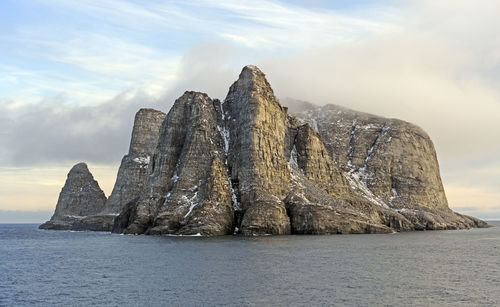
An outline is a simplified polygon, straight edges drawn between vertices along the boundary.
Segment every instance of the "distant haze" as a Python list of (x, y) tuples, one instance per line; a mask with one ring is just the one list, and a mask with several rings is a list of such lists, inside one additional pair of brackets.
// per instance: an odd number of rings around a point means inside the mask
[(45, 220), (46, 212), (52, 211), (68, 171), (73, 164), (85, 160), (108, 196), (111, 191), (121, 157), (127, 152), (135, 112), (141, 107), (151, 107), (167, 112), (174, 100), (186, 90), (199, 90), (222, 100), (244, 64), (257, 64), (266, 75), (278, 97), (290, 97), (318, 104), (334, 103), (354, 109), (413, 122), (426, 130), (434, 141), (450, 206), (459, 212), (485, 218), (500, 218), (500, 117), (500, 3), (496, 1), (427, 0), (419, 1), (280, 1), (221, 1), (209, 0), (190, 2), (165, 1), (161, 4), (155, 1), (93, 0), (77, 1), (44, 0), (28, 3), (7, 0), (0, 4), (0, 39), (2, 50), (0, 57), (0, 222)]
[(34, 223), (39, 223), (46, 220), (50, 219), (53, 213), (52, 211), (14, 211), (0, 210), (0, 224), (4, 223), (11, 224)]

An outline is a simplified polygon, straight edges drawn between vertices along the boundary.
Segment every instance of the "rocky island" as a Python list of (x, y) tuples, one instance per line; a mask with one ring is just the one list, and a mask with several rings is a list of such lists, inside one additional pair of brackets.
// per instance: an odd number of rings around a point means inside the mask
[(215, 235), (240, 234), (245, 235), (383, 233), (398, 231), (460, 229), (489, 226), (481, 220), (454, 212), (449, 208), (440, 175), (438, 162), (432, 141), (422, 129), (410, 123), (355, 111), (334, 105), (317, 106), (309, 103), (286, 99), (280, 104), (264, 75), (256, 66), (245, 66), (223, 102), (198, 92), (185, 92), (174, 104), (167, 114), (151, 109), (140, 109), (136, 115), (129, 152), (122, 160), (113, 192), (107, 199), (84, 163), (77, 164), (70, 171), (51, 220), (39, 227), (43, 229), (60, 229), (110, 231), (127, 234), (186, 235)]

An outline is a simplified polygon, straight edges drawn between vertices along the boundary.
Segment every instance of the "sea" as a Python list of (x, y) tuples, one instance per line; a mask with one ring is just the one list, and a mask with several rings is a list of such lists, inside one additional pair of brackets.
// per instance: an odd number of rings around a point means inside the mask
[(304, 235), (245, 237), (234, 236), (212, 237), (171, 237), (120, 235), (101, 232), (83, 232), (38, 230), (36, 224), (0, 224), (0, 306), (333, 306), (500, 306), (500, 222), (490, 222), (494, 228), (451, 231), (432, 231), (389, 234), (308, 236)]

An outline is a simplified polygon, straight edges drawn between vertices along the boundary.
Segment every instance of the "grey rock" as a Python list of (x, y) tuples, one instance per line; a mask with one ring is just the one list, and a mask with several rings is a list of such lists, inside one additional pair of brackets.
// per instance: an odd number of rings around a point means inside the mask
[(123, 157), (118, 173), (115, 185), (105, 207), (104, 212), (110, 214), (119, 214), (127, 203), (139, 197), (144, 187), (148, 182), (151, 171), (153, 167), (154, 155), (158, 141), (161, 126), (166, 116), (163, 112), (152, 109), (140, 109), (136, 114), (132, 134), (129, 153)]
[(68, 229), (85, 228), (85, 220), (90, 221), (90, 225), (89, 230), (102, 230), (106, 227), (106, 223), (95, 218), (90, 218), (90, 216), (94, 216), (102, 211), (106, 202), (106, 198), (104, 193), (100, 188), (97, 182), (93, 177), (85, 163), (78, 163), (69, 171), (65, 184), (60, 193), (54, 214), (49, 221), (41, 225), (39, 228), (44, 229)]
[(372, 201), (399, 213), (412, 223), (415, 229), (456, 229), (477, 227), (475, 221), (462, 215), (456, 214), (449, 209), (439, 170), (437, 156), (431, 139), (420, 127), (407, 122), (355, 111), (335, 105), (316, 106), (312, 104), (287, 99), (283, 102), (291, 108), (295, 116), (315, 128), (326, 148), (331, 159), (342, 169), (353, 189)]
[(140, 233), (186, 235), (194, 234), (213, 235), (231, 234), (233, 230), (234, 215), (231, 190), (225, 165), (226, 157), (221, 107), (220, 101), (209, 98), (206, 94), (194, 92), (186, 92), (183, 96), (177, 99), (164, 121), (160, 131), (159, 141), (155, 153), (154, 167), (150, 176), (148, 186), (144, 188), (140, 198), (118, 218), (122, 225), (116, 225), (115, 230), (127, 233)]

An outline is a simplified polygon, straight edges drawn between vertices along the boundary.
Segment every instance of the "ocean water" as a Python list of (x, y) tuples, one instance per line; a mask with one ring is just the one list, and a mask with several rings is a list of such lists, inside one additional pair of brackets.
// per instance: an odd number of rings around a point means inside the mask
[(405, 306), (459, 306), (500, 305), (500, 223), (494, 222), (495, 228), (454, 231), (419, 232), (376, 235), (288, 236), (245, 237), (176, 237), (130, 236), (92, 232), (46, 231), (38, 230), (36, 225), (0, 225), (0, 306), (197, 306), (224, 305), (247, 306), (300, 306), (323, 305), (358, 306), (396, 305)]

